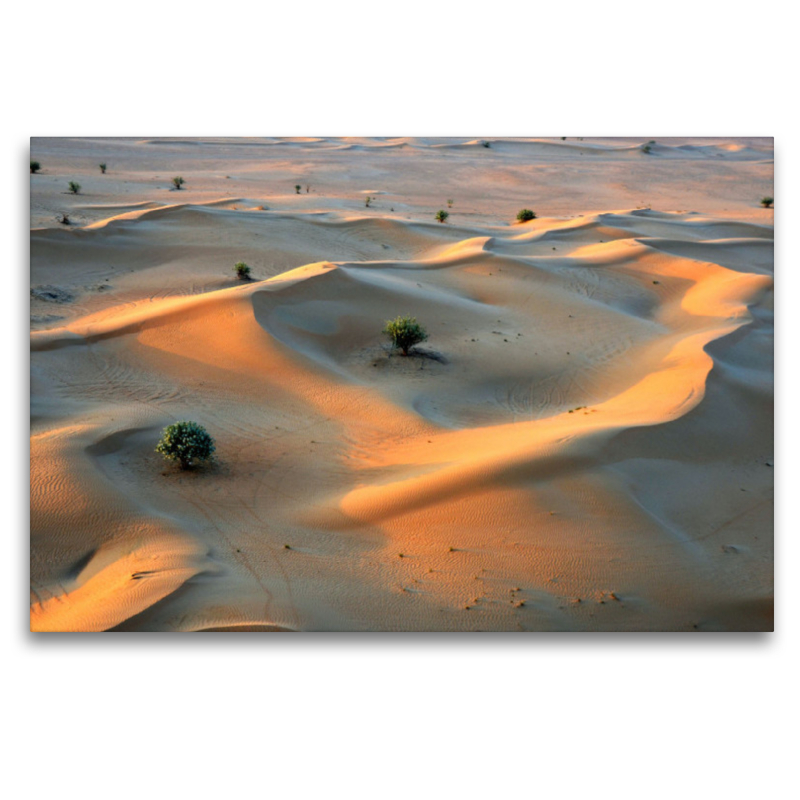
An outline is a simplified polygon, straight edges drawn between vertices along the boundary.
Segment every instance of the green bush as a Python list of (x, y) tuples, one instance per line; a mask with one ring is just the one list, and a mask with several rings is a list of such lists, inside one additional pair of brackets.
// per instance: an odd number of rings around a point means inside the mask
[(369, 208), (370, 206), (370, 204), (373, 198), (372, 198), (369, 196), (367, 196), (365, 200), (365, 207)]
[(195, 422), (187, 421), (180, 421), (168, 426), (163, 430), (161, 438), (156, 447), (156, 452), (160, 453), (168, 460), (177, 461), (183, 470), (192, 468), (196, 461), (207, 461), (211, 459), (216, 449), (212, 438), (202, 426)]
[(37, 173), (41, 168), (40, 162), (34, 160), (30, 160), (30, 173), (33, 174)]
[(531, 220), (536, 219), (536, 213), (529, 209), (521, 209), (516, 216), (517, 221), (522, 222), (526, 222)]
[(438, 222), (443, 223), (446, 221), (449, 216), (448, 212), (444, 210), (440, 210), (436, 213), (435, 218)]
[(105, 163), (100, 163), (99, 165), (99, 169), (100, 169), (102, 174), (106, 174), (107, 164)]
[(301, 186), (299, 185), (295, 185), (294, 189), (295, 187), (296, 194), (300, 194), (301, 192)]
[(483, 140), (482, 139), (481, 144), (484, 148), (489, 148), (491, 147), (491, 143), (489, 141)]
[(411, 347), (428, 339), (428, 335), (424, 328), (417, 322), (416, 318), (407, 316), (398, 316), (397, 318), (386, 323), (383, 333), (389, 337), (392, 343), (393, 347), (400, 349), (403, 355), (407, 356)]
[(761, 204), (764, 208), (770, 208), (774, 202), (774, 198), (770, 197), (764, 197), (760, 200)]
[(177, 176), (172, 178), (172, 184), (176, 190), (181, 190), (182, 185), (186, 182), (184, 180), (181, 176)]
[(69, 192), (73, 194), (78, 194), (80, 190), (80, 184), (74, 181), (70, 181), (68, 185)]
[(249, 280), (251, 271), (249, 266), (243, 262), (237, 262), (233, 268), (237, 275), (240, 280)]
[(453, 207), (454, 201), (453, 199), (448, 199), (447, 202), (448, 207), (451, 208)]

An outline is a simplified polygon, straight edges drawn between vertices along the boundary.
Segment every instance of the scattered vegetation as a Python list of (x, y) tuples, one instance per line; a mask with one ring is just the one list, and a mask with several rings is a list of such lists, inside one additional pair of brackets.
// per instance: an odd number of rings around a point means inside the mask
[(181, 190), (182, 186), (185, 182), (181, 176), (176, 176), (172, 178), (172, 184), (176, 190)]
[(204, 427), (195, 422), (189, 421), (180, 421), (166, 427), (162, 433), (162, 436), (156, 447), (156, 452), (161, 453), (165, 459), (178, 462), (182, 470), (191, 469), (197, 461), (207, 461), (211, 459), (216, 449), (213, 440)]
[(764, 208), (768, 208), (772, 207), (774, 200), (774, 198), (770, 197), (763, 197), (760, 202), (761, 204)]
[(438, 222), (443, 223), (446, 221), (449, 216), (448, 212), (444, 210), (440, 210), (436, 213), (435, 218)]
[(528, 209), (521, 209), (516, 216), (517, 221), (522, 222), (526, 222), (535, 219), (537, 215), (532, 210)]
[(40, 162), (34, 160), (30, 160), (30, 174), (36, 174), (41, 168)]
[(243, 281), (249, 280), (251, 271), (249, 266), (243, 262), (237, 262), (233, 268), (238, 278)]
[(65, 213), (60, 213), (56, 218), (58, 222), (64, 225), (71, 225), (69, 215)]
[(295, 187), (296, 194), (300, 194), (301, 192), (301, 185), (295, 185), (294, 189)]
[(98, 165), (101, 172), (103, 174), (105, 174), (107, 169), (107, 164), (105, 163), (101, 163)]
[(407, 316), (398, 316), (397, 318), (386, 323), (383, 333), (389, 337), (393, 347), (401, 350), (403, 356), (408, 356), (410, 348), (428, 339), (428, 335), (424, 328), (417, 322), (416, 318)]
[(70, 181), (68, 185), (69, 192), (73, 194), (78, 194), (80, 190), (80, 184), (74, 181)]

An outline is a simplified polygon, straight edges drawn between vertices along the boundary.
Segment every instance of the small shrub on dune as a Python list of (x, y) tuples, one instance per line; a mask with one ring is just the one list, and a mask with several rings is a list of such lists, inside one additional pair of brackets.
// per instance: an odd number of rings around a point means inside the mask
[(216, 449), (213, 440), (204, 427), (195, 422), (187, 421), (180, 421), (166, 427), (155, 451), (161, 454), (168, 460), (177, 461), (183, 470), (190, 469), (199, 461), (207, 461), (211, 459)]
[(80, 190), (80, 184), (74, 181), (70, 181), (68, 185), (69, 192), (73, 194), (78, 194)]
[(65, 225), (70, 225), (70, 219), (68, 214), (62, 213), (57, 216), (56, 218), (59, 223)]
[(774, 199), (775, 198), (769, 197), (763, 197), (760, 202), (763, 207), (765, 208), (769, 208), (773, 205)]
[(249, 266), (243, 262), (237, 262), (233, 268), (238, 278), (243, 281), (249, 280), (251, 271)]
[(176, 190), (180, 190), (185, 182), (181, 176), (176, 176), (172, 178), (172, 183), (175, 189)]
[(438, 222), (443, 223), (449, 218), (449, 214), (446, 210), (440, 210), (436, 213), (435, 218)]
[(301, 186), (299, 185), (295, 185), (294, 189), (295, 187), (296, 194), (300, 194), (301, 192)]
[(102, 174), (106, 174), (107, 165), (106, 163), (102, 163), (98, 165), (100, 170)]
[(521, 209), (516, 216), (517, 221), (523, 223), (531, 220), (536, 219), (536, 213), (529, 209)]
[(448, 199), (447, 202), (448, 208), (452, 208), (454, 201), (453, 199)]
[(489, 141), (483, 140), (481, 142), (482, 147), (487, 148), (487, 149), (491, 147), (491, 143)]
[(386, 322), (383, 333), (389, 337), (393, 347), (401, 350), (404, 356), (408, 356), (410, 348), (428, 339), (428, 335), (424, 328), (417, 322), (416, 318), (407, 316), (398, 316), (396, 319)]
[(41, 168), (40, 162), (31, 159), (30, 164), (30, 174), (36, 174)]
[(365, 200), (365, 207), (369, 208), (373, 198), (372, 198), (369, 196), (367, 196)]

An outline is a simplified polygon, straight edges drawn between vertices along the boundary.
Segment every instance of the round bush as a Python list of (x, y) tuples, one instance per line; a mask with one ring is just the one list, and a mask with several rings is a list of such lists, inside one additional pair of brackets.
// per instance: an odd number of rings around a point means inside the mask
[(760, 200), (763, 207), (767, 208), (771, 207), (774, 201), (775, 200), (771, 197), (765, 197)]
[(398, 316), (395, 320), (387, 321), (383, 333), (389, 337), (392, 343), (393, 347), (400, 349), (403, 355), (407, 356), (410, 348), (419, 343), (428, 339), (428, 335), (424, 328), (417, 322), (416, 318), (405, 316)]
[(207, 460), (211, 459), (215, 450), (214, 442), (203, 426), (191, 421), (180, 421), (166, 427), (155, 451), (161, 453), (165, 459), (177, 461), (182, 469), (189, 469), (193, 467), (196, 461)]
[(238, 278), (243, 281), (249, 280), (251, 271), (249, 266), (243, 262), (237, 262), (233, 268), (236, 273)]
[(522, 209), (516, 214), (516, 219), (520, 222), (526, 222), (531, 220), (536, 219), (536, 213), (529, 209)]
[(440, 210), (436, 213), (435, 218), (438, 222), (443, 223), (446, 221), (449, 216), (448, 212), (444, 210)]

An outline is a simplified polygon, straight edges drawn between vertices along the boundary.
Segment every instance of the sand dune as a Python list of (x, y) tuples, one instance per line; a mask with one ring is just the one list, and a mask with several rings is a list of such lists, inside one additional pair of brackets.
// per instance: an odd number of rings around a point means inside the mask
[[(83, 207), (83, 225), (56, 229), (42, 218), (31, 234), (31, 628), (37, 630), (764, 630), (772, 626), (772, 211), (758, 208), (755, 184), (771, 190), (771, 151), (763, 141), (664, 142), (653, 157), (642, 155), (639, 140), (490, 140), (466, 138), (444, 142), (431, 139), (135, 140), (117, 145), (128, 176), (153, 152), (173, 149), (186, 159), (187, 189), (163, 201), (111, 196)], [(531, 222), (513, 225), (505, 193), (532, 170), (548, 178), (528, 191), (555, 195), (563, 158), (581, 162), (590, 148), (595, 154), (584, 180), (615, 202), (558, 213), (558, 202)], [(161, 427), (177, 419), (196, 419), (216, 437), (218, 461), (207, 469), (181, 473), (153, 452)], [(383, 321), (404, 312), (418, 316), (431, 336), (412, 358), (392, 354), (381, 334)], [(631, 163), (662, 158), (668, 150), (672, 173), (649, 176), (654, 208), (628, 206)], [(253, 175), (284, 175), (283, 143), (318, 172), (309, 192), (286, 174), (282, 191), (254, 191)], [(700, 156), (737, 179), (750, 204), (726, 212), (732, 181), (710, 186)], [(42, 141), (43, 152), (80, 151), (86, 140)], [(256, 281), (239, 283), (230, 269), (240, 259), (251, 265)], [(451, 219), (443, 226), (432, 219), (446, 197), (456, 197)], [(333, 188), (344, 165), (356, 170), (346, 190)], [(54, 197), (32, 194), (33, 221)], [(219, 165), (217, 151), (234, 144), (231, 164)], [(694, 191), (705, 200), (693, 211), (682, 201)], [(364, 207), (363, 191), (378, 195), (375, 208)], [(440, 197), (432, 204), (427, 193), (438, 179)], [(739, 165), (717, 165), (719, 151)], [(675, 195), (675, 169), (686, 172)]]

